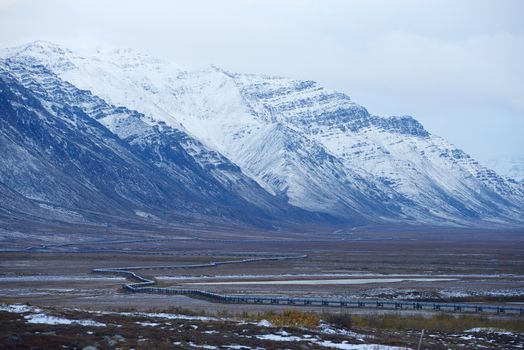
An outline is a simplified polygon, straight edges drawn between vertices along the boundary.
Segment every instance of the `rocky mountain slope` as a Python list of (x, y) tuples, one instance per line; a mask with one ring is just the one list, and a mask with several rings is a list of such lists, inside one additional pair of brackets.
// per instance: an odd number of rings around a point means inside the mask
[[(70, 130), (90, 131), (85, 140), (106, 146), (116, 168), (120, 158), (139, 160), (140, 166), (131, 165), (125, 174), (105, 174), (104, 178), (114, 179), (109, 188), (120, 188), (126, 198), (144, 197), (133, 204), (133, 212), (178, 213), (190, 208), (194, 215), (219, 216), (226, 220), (265, 222), (300, 221), (303, 216), (315, 221), (356, 225), (368, 223), (404, 223), (454, 225), (522, 224), (524, 220), (524, 186), (485, 167), (443, 139), (430, 133), (412, 117), (380, 117), (369, 114), (365, 108), (354, 103), (347, 95), (326, 89), (313, 82), (266, 76), (233, 73), (214, 67), (198, 70), (190, 70), (128, 50), (81, 55), (59, 46), (44, 42), (35, 42), (27, 45), (2, 51), (2, 76), (6, 91), (20, 85), (47, 110), (47, 124), (62, 121)], [(9, 172), (3, 172), (1, 181), (7, 188), (28, 198), (50, 201), (58, 197), (45, 194), (52, 188), (51, 175), (47, 186), (14, 181)], [(32, 144), (22, 144), (17, 149), (19, 160), (27, 161)], [(25, 163), (18, 171), (22, 178), (34, 168)], [(69, 206), (77, 206), (73, 196), (60, 194)], [(134, 189), (126, 180), (141, 183), (132, 195), (125, 192)], [(86, 165), (74, 178), (81, 178), (91, 169)], [(29, 132), (11, 123), (11, 128), (22, 134)], [(167, 205), (175, 192), (178, 205)], [(100, 188), (101, 199), (113, 191)], [(171, 185), (163, 187), (159, 184), (168, 179)], [(18, 109), (27, 107), (25, 102), (17, 105)], [(38, 156), (28, 162), (41, 161)], [(96, 123), (97, 133), (91, 130)]]
[(271, 221), (281, 221), (284, 215), (290, 220), (304, 220), (305, 213), (278, 201), (241, 172), (239, 168), (215, 152), (208, 150), (186, 134), (163, 124), (149, 124), (142, 114), (125, 108), (112, 106), (88, 92), (80, 90), (60, 79), (42, 65), (28, 66), (3, 60), (0, 64), (0, 91), (2, 163), (0, 175), (4, 199), (2, 209), (6, 216), (29, 214), (41, 219), (45, 218), (73, 223), (98, 222), (102, 212), (115, 219), (155, 222), (193, 220), (215, 222), (248, 223), (267, 227)]

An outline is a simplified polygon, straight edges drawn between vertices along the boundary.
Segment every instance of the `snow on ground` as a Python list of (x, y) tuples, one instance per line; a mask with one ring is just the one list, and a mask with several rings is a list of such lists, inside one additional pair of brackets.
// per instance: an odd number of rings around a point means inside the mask
[(488, 328), (478, 327), (480, 328), (475, 328), (469, 329), (464, 332), (469, 333), (492, 333), (500, 335), (513, 335), (513, 332), (510, 332), (495, 328)]
[(91, 312), (96, 314), (109, 315), (129, 316), (134, 317), (162, 318), (166, 319), (179, 320), (205, 321), (224, 321), (229, 319), (218, 318), (214, 317), (195, 316), (181, 315), (183, 314), (160, 313), (155, 313), (133, 312), (120, 312), (102, 311), (98, 311), (80, 310), (82, 311)]
[(256, 347), (258, 348), (253, 348), (248, 346), (235, 344), (231, 344), (233, 345), (222, 345), (222, 348), (233, 350), (264, 350), (264, 348)]
[(71, 325), (71, 324), (84, 326), (101, 327), (105, 327), (106, 324), (98, 322), (91, 320), (73, 320), (65, 318), (47, 315), (43, 313), (37, 314), (32, 314), (24, 316), (28, 323), (37, 324), (62, 325)]
[(337, 349), (350, 350), (409, 350), (409, 348), (392, 346), (383, 345), (375, 344), (354, 344), (340, 343), (336, 343), (329, 341), (321, 341), (314, 343), (324, 347)]
[(351, 331), (348, 330), (335, 328), (325, 323), (321, 323), (320, 328), (320, 332), (326, 334), (335, 334), (353, 337), (363, 342), (364, 338), (372, 338), (373, 336), (358, 333)]
[(202, 345), (196, 344), (192, 342), (188, 342), (188, 345), (192, 347), (193, 348), (210, 349), (208, 350), (220, 349), (216, 346), (213, 346), (205, 344)]
[[(50, 316), (42, 312), (42, 310), (38, 308), (26, 305), (18, 304), (6, 305), (8, 304), (0, 304), (0, 311), (4, 311), (14, 313), (31, 313), (31, 314), (24, 316), (28, 323), (57, 325), (62, 324), (75, 324), (85, 326), (103, 327), (107, 325), (91, 320), (73, 320), (61, 317)], [(190, 316), (178, 314), (163, 313), (121, 312), (90, 311), (94, 314), (112, 314), (124, 316), (156, 318), (201, 321), (218, 321), (223, 319), (212, 317)], [(136, 322), (143, 326), (158, 326), (160, 323), (146, 322)], [(76, 310), (79, 311), (87, 311), (85, 310)]]
[(524, 296), (524, 288), (513, 288), (509, 289), (485, 290), (469, 290), (455, 289), (443, 290), (438, 293), (444, 298), (457, 297), (485, 296), (500, 297), (507, 297)]
[(264, 319), (257, 323), (257, 326), (262, 327), (273, 327), (272, 323)]
[(287, 336), (275, 334), (267, 334), (263, 335), (259, 335), (255, 337), (261, 340), (282, 341), (288, 341), (292, 342), (299, 341), (311, 341), (314, 339), (300, 337), (298, 336)]
[(145, 321), (147, 322), (136, 322), (136, 324), (138, 324), (142, 326), (153, 327), (161, 325), (159, 324), (161, 323), (156, 323)]
[(441, 299), (446, 300), (452, 298), (490, 297), (513, 297), (524, 296), (524, 288), (517, 288), (494, 289), (484, 288), (471, 289), (457, 288), (449, 288), (438, 290), (413, 289), (381, 288), (373, 288), (357, 291), (356, 290), (350, 297), (363, 298), (372, 298), (389, 299), (408, 300), (431, 299)]
[(3, 311), (13, 313), (27, 313), (29, 314), (24, 316), (27, 323), (38, 324), (63, 325), (68, 325), (72, 324), (86, 326), (101, 327), (105, 327), (107, 324), (96, 322), (97, 321), (83, 319), (79, 320), (73, 320), (61, 317), (51, 316), (43, 313), (41, 309), (27, 305), (19, 304), (13, 304), (9, 305), (5, 304), (0, 304), (0, 311)]
[(17, 304), (7, 305), (3, 304), (1, 305), (0, 306), (0, 311), (3, 311), (13, 313), (26, 313), (34, 311), (35, 312), (41, 312), (41, 310), (27, 305)]
[(323, 340), (319, 340), (315, 338), (304, 337), (284, 335), (274, 334), (257, 335), (256, 337), (257, 339), (264, 340), (276, 341), (281, 342), (301, 342), (303, 341), (315, 344), (324, 347), (336, 349), (349, 350), (409, 350), (409, 348), (374, 344), (351, 344), (344, 342), (340, 343), (336, 343), (331, 341)]

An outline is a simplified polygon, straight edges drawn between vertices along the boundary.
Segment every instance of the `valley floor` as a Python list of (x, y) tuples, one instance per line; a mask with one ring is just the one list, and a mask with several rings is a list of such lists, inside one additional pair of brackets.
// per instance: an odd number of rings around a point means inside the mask
[[(0, 342), (10, 348), (22, 348), (36, 342), (35, 348), (57, 348), (58, 344), (77, 349), (90, 345), (100, 348), (228, 348), (247, 349), (312, 348), (373, 349), (369, 344), (415, 348), (423, 325), (426, 330), (424, 345), (427, 349), (468, 348), (517, 348), (522, 345), (523, 316), (497, 315), (447, 315), (425, 311), (399, 311), (313, 307), (294, 307), (274, 305), (217, 304), (205, 300), (180, 296), (126, 293), (121, 287), (127, 280), (122, 276), (92, 273), (94, 268), (154, 267), (140, 271), (140, 275), (155, 279), (160, 287), (197, 288), (223, 294), (259, 295), (279, 297), (311, 297), (456, 302), (524, 307), (524, 239), (519, 232), (461, 231), (411, 231), (389, 232), (368, 230), (350, 233), (296, 234), (259, 233), (255, 236), (244, 233), (217, 233), (211, 240), (209, 233), (188, 232), (166, 233), (122, 232), (112, 235), (110, 241), (105, 234), (58, 233), (50, 239), (34, 234), (3, 234), (0, 255), (0, 299), (3, 303)], [(308, 255), (302, 259), (275, 261), (254, 261), (246, 263), (171, 269), (163, 269), (158, 266), (206, 264), (210, 262), (282, 254)], [(181, 317), (159, 318), (157, 313), (173, 312), (195, 315), (205, 315), (206, 319)], [(286, 309), (291, 318), (297, 317), (302, 321), (287, 323), (277, 317)], [(411, 320), (418, 320), (409, 327), (399, 326), (392, 319), (402, 319), (402, 324), (409, 325)], [(313, 317), (312, 324), (300, 325), (304, 318)], [(28, 303), (35, 307), (14, 306)]]

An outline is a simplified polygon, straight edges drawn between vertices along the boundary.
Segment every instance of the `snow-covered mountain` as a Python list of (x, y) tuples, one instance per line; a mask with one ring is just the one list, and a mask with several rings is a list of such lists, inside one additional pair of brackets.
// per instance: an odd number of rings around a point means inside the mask
[(27, 65), (4, 59), (0, 64), (0, 143), (2, 151), (0, 162), (0, 192), (3, 200), (0, 206), (0, 216), (10, 220), (21, 217), (25, 220), (49, 220), (70, 223), (129, 222), (137, 224), (155, 224), (196, 221), (200, 223), (249, 224), (265, 227), (273, 227), (285, 217), (289, 223), (311, 219), (309, 214), (273, 197), (240, 171), (238, 167), (219, 154), (206, 148), (183, 132), (161, 123), (149, 123), (144, 115), (126, 108), (109, 105), (101, 99), (62, 80), (42, 65)]
[[(345, 223), (385, 223), (398, 222), (455, 225), (522, 224), (524, 220), (524, 185), (514, 180), (498, 175), (441, 138), (430, 133), (412, 117), (381, 117), (372, 115), (344, 94), (326, 89), (315, 82), (228, 72), (216, 67), (192, 71), (127, 49), (82, 55), (46, 42), (35, 42), (28, 45), (2, 50), (4, 72), (40, 98), (52, 113), (54, 103), (67, 103), (70, 109), (78, 108), (149, 162), (174, 178), (183, 179), (186, 192), (198, 197), (203, 193), (212, 194), (209, 203), (216, 201), (226, 187), (231, 196), (251, 205), (253, 214), (256, 210), (283, 220), (282, 213), (288, 211), (300, 216), (300, 210)], [(200, 179), (192, 184), (197, 167)], [(176, 157), (163, 152), (176, 149)], [(207, 189), (209, 180), (218, 187)], [(60, 89), (68, 92), (65, 97)]]

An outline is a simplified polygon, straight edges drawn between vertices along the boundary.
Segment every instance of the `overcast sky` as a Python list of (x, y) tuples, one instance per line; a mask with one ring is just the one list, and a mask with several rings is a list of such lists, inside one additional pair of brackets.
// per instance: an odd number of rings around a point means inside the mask
[(93, 46), (129, 47), (191, 67), (214, 64), (233, 71), (268, 74), (315, 80), (327, 87), (345, 92), (376, 115), (414, 115), (430, 132), (442, 136), (480, 160), (506, 156), (524, 156), (524, 1), (482, 0), (463, 1), (455, 0), (419, 1), (397, 0), (372, 1), (298, 0), (174, 1), (96, 0), (0, 0), (0, 46), (7, 47), (39, 39), (48, 40), (77, 49)]

